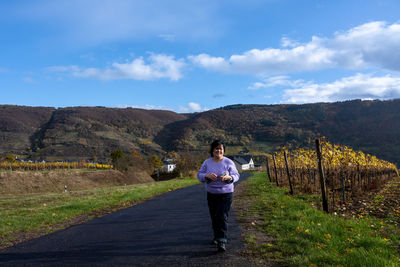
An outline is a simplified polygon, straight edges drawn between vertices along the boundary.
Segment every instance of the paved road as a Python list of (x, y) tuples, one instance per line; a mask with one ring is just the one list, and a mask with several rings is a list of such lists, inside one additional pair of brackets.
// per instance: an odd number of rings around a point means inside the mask
[[(215, 247), (209, 244), (212, 237), (211, 223), (209, 218), (204, 185), (195, 185), (159, 196), (143, 203), (94, 220), (23, 243), (0, 252), (0, 266), (117, 266), (158, 266), (162, 264), (171, 266), (248, 266), (252, 264), (236, 255), (242, 247), (240, 240), (240, 230), (235, 221), (234, 211), (231, 212), (229, 230), (228, 251), (224, 253), (217, 253)], [(242, 173), (240, 181), (244, 180), (250, 176)]]

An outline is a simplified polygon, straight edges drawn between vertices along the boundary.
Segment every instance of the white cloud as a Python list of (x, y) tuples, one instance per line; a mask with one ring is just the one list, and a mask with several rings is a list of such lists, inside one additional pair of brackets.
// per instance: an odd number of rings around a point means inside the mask
[(300, 45), (300, 43), (296, 41), (289, 39), (291, 38), (286, 37), (282, 37), (281, 40), (281, 46), (284, 47), (295, 47)]
[(212, 57), (206, 54), (200, 54), (196, 56), (188, 56), (189, 60), (196, 65), (198, 65), (210, 70), (217, 71), (229, 71), (230, 66), (228, 62), (222, 57)]
[(210, 109), (203, 107), (199, 104), (194, 102), (190, 102), (185, 106), (179, 106), (178, 108), (174, 108), (160, 105), (149, 105), (151, 104), (139, 105), (119, 104), (114, 107), (119, 108), (135, 108), (151, 110), (168, 110), (180, 113), (185, 113), (200, 112), (205, 111)]
[(364, 24), (353, 28), (345, 32), (338, 32), (334, 34), (333, 38), (323, 38), (315, 36), (308, 43), (302, 44), (293, 41), (286, 37), (282, 38), (281, 48), (252, 49), (241, 54), (235, 54), (226, 59), (222, 57), (214, 57), (207, 54), (202, 54), (188, 57), (194, 64), (213, 71), (259, 75), (262, 76), (274, 74), (281, 74), (294, 72), (311, 71), (332, 68), (362, 69), (371, 68), (381, 68), (394, 71), (400, 71), (400, 24), (395, 24), (389, 25), (384, 22), (377, 21)]
[(179, 112), (189, 113), (190, 112), (199, 112), (204, 111), (209, 109), (203, 107), (199, 104), (194, 102), (189, 102), (187, 106), (186, 107), (180, 106), (178, 109)]
[(294, 89), (285, 89), (282, 102), (287, 103), (301, 103), (324, 102), (342, 101), (352, 99), (385, 99), (400, 98), (400, 77), (394, 77), (390, 75), (379, 77), (375, 77), (369, 74), (357, 74), (353, 76), (343, 78), (330, 83), (323, 83), (319, 84), (311, 82), (306, 82), (299, 80), (293, 81), (291, 87)]
[(202, 109), (201, 105), (197, 103), (193, 102), (190, 102), (188, 105), (190, 109), (196, 112), (201, 111)]
[(129, 108), (127, 107), (134, 108), (150, 110), (172, 110), (172, 109), (165, 106), (153, 105), (148, 104), (142, 105), (133, 105), (123, 104), (120, 104), (116, 105), (116, 108)]
[(248, 89), (253, 90), (257, 90), (263, 88), (268, 88), (280, 86), (284, 86), (295, 87), (298, 85), (303, 83), (303, 80), (298, 80), (292, 81), (289, 76), (276, 76), (272, 77), (266, 78), (264, 82), (256, 82), (249, 86)]
[(175, 60), (173, 56), (158, 54), (151, 54), (148, 59), (147, 62), (141, 57), (135, 59), (130, 62), (124, 63), (114, 63), (108, 68), (103, 69), (95, 68), (82, 68), (75, 66), (55, 66), (46, 68), (47, 71), (56, 72), (65, 72), (70, 74), (73, 76), (81, 78), (93, 78), (101, 80), (129, 79), (140, 80), (151, 80), (163, 78), (168, 78), (171, 80), (176, 81), (183, 77), (182, 70), (186, 64), (183, 59)]

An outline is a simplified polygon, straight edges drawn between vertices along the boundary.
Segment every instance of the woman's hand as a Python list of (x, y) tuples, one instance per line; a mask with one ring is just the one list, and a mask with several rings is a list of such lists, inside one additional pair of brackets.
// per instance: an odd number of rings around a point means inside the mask
[(225, 176), (221, 176), (221, 180), (224, 181), (231, 181), (232, 179), (232, 177), (227, 174), (223, 175)]
[(211, 181), (216, 181), (218, 177), (215, 173), (208, 173), (210, 174), (206, 174), (205, 178), (208, 179), (213, 180)]

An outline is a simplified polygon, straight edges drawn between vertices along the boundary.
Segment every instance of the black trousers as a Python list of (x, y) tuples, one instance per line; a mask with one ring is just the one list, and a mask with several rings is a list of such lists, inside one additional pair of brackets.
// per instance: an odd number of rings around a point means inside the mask
[(214, 194), (207, 192), (207, 198), (210, 215), (212, 223), (212, 226), (214, 234), (214, 239), (220, 242), (226, 243), (227, 241), (228, 221), (229, 213), (231, 206), (233, 195), (233, 193)]

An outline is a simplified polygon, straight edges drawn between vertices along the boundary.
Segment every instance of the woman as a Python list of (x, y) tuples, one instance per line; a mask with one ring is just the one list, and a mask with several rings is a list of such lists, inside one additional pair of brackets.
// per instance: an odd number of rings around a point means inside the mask
[(227, 226), (229, 211), (231, 206), (233, 195), (234, 187), (233, 183), (239, 181), (239, 174), (232, 160), (224, 157), (225, 147), (224, 143), (220, 140), (216, 140), (211, 144), (210, 151), (211, 157), (204, 161), (200, 170), (199, 171), (197, 176), (199, 181), (206, 184), (207, 198), (210, 215), (212, 222), (212, 226), (214, 234), (214, 238), (212, 243), (217, 245), (219, 251), (226, 251), (227, 235)]

